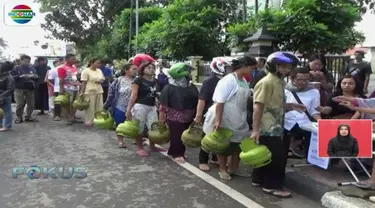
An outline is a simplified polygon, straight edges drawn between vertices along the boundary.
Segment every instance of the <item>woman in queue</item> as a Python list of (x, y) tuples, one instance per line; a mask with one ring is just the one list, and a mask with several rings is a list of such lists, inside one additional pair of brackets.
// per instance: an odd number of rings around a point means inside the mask
[(95, 58), (94, 58), (89, 61), (88, 68), (84, 69), (81, 74), (81, 83), (82, 81), (81, 95), (84, 95), (84, 99), (89, 101), (89, 107), (85, 111), (84, 117), (85, 121), (84, 125), (87, 127), (92, 127), (94, 118), (96, 112), (103, 110), (103, 89), (101, 84), (105, 79), (103, 74), (101, 70), (99, 69), (100, 65), (100, 60)]
[(327, 70), (324, 64), (324, 60), (319, 54), (315, 54), (308, 58), (309, 62), (308, 67), (310, 70), (310, 74), (312, 75), (310, 81), (312, 82), (316, 82), (320, 83), (320, 85), (319, 89), (320, 93), (321, 105), (323, 106), (327, 104), (327, 97), (331, 97), (333, 88), (334, 86), (334, 79), (333, 75), (329, 72)]
[(9, 72), (13, 69), (14, 65), (14, 64), (8, 61), (7, 61), (3, 63), (0, 63), (0, 109), (2, 109), (4, 113), (4, 118), (0, 120), (0, 132), (3, 132), (11, 130), (12, 126), (12, 93), (14, 92), (15, 86), (15, 82), (13, 78), (10, 74)]
[[(220, 178), (224, 180), (231, 180), (231, 174), (247, 177), (251, 175), (239, 170), (239, 160), (240, 149), (239, 145), (241, 141), (250, 135), (249, 127), (247, 121), (247, 102), (251, 93), (247, 81), (243, 78), (257, 67), (257, 62), (255, 58), (247, 56), (237, 59), (233, 59), (231, 66), (234, 72), (227, 75), (220, 80), (217, 85), (213, 97), (214, 104), (208, 110), (203, 129), (206, 134), (210, 133), (215, 129), (225, 128), (230, 130), (232, 133), (230, 146), (226, 152), (218, 155), (219, 169), (220, 167), (219, 174)], [(230, 155), (231, 157), (230, 168), (227, 167), (227, 160)]]
[(175, 159), (176, 162), (181, 163), (185, 163), (185, 147), (181, 140), (181, 136), (184, 131), (189, 128), (194, 118), (197, 104), (198, 102), (198, 91), (195, 85), (190, 83), (191, 72), (194, 68), (189, 65), (182, 63), (177, 63), (166, 72), (169, 84), (165, 86), (161, 93), (160, 97), (159, 120), (163, 123), (167, 123), (170, 131), (170, 144), (168, 154)]
[[(219, 80), (225, 76), (227, 70), (230, 70), (231, 68), (230, 60), (227, 58), (214, 58), (211, 63), (210, 67), (212, 74), (211, 76), (204, 80), (200, 89), (199, 96), (198, 104), (197, 106), (196, 115), (194, 119), (194, 122), (199, 124), (203, 121), (203, 117), (207, 112), (209, 108), (213, 105), (213, 95), (216, 87)], [(200, 149), (199, 158), (199, 169), (205, 171), (210, 171), (209, 162), (209, 158), (210, 154), (202, 149)], [(211, 162), (217, 164), (217, 158), (216, 154), (212, 153), (211, 158)]]
[[(130, 62), (122, 67), (121, 76), (112, 83), (109, 88), (108, 93), (107, 99), (104, 105), (104, 109), (109, 111), (112, 115), (112, 116), (115, 121), (116, 127), (127, 119), (125, 115), (132, 91), (132, 84), (135, 77), (137, 73), (137, 67)], [(118, 135), (118, 148), (126, 148), (123, 136)]]
[[(339, 96), (343, 96), (353, 98), (366, 98), (366, 97), (363, 92), (363, 90), (361, 86), (357, 84), (358, 82), (354, 76), (350, 75), (345, 75), (337, 84), (336, 89), (333, 95), (333, 98)], [(349, 108), (333, 101), (332, 97), (328, 99), (327, 106), (322, 107), (322, 106), (318, 107), (318, 109), (321, 113), (329, 116), (330, 118), (335, 119), (359, 119), (361, 115), (359, 112), (354, 111)]]
[[(147, 129), (151, 129), (151, 124), (158, 120), (156, 105), (156, 101), (157, 83), (154, 77), (155, 73), (155, 66), (153, 61), (149, 59), (145, 59), (139, 60), (137, 56), (133, 59), (133, 63), (138, 67), (138, 73), (139, 77), (135, 79), (132, 85), (131, 94), (126, 113), (125, 115), (127, 120), (136, 120), (140, 121), (139, 126), (140, 131), (138, 136), (136, 138), (137, 152), (136, 150), (136, 154), (142, 157), (150, 155), (148, 152), (144, 150), (143, 145), (142, 134), (146, 125)], [(165, 151), (164, 149), (156, 147), (154, 143), (150, 143), (150, 149), (153, 151)]]

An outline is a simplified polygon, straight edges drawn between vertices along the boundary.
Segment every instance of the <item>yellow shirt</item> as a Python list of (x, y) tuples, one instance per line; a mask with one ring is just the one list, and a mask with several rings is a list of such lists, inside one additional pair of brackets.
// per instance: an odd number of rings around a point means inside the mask
[(284, 114), (284, 106), (285, 102), (284, 89), (285, 82), (281, 79), (272, 73), (268, 73), (268, 75), (261, 79), (256, 85), (254, 89), (254, 94), (253, 99), (254, 103), (260, 103), (264, 104), (264, 108), (263, 115), (261, 119), (260, 128), (260, 136), (282, 136), (284, 130), (283, 126)]
[(83, 70), (81, 74), (81, 81), (85, 81), (86, 82), (86, 86), (84, 94), (98, 94), (103, 93), (103, 88), (102, 90), (101, 82), (105, 80), (105, 78), (101, 70), (99, 69), (93, 70), (89, 68), (87, 68)]

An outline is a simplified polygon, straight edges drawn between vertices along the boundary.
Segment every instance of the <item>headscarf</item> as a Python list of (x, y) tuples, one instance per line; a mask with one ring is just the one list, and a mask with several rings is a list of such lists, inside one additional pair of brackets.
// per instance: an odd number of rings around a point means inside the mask
[(177, 78), (175, 79), (170, 76), (169, 73), (173, 68), (171, 67), (172, 68), (168, 68), (165, 73), (167, 75), (169, 84), (176, 86), (183, 87), (185, 88), (189, 86), (190, 85), (190, 81), (191, 79), (189, 75), (189, 77), (185, 77)]
[[(353, 139), (353, 138), (350, 133), (350, 129), (349, 125), (345, 124), (342, 124), (338, 126), (337, 133), (336, 137), (338, 142), (336, 145), (341, 146), (347, 146), (352, 143)], [(343, 127), (347, 127), (348, 131), (348, 134), (346, 136), (342, 136), (340, 133), (340, 129)]]

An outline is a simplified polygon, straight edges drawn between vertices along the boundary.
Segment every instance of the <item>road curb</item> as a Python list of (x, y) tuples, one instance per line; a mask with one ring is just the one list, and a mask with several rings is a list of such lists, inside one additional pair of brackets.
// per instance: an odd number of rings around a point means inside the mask
[(336, 189), (335, 188), (319, 182), (307, 176), (304, 176), (298, 173), (293, 171), (294, 172), (287, 172), (286, 175), (286, 181), (285, 179), (286, 185), (285, 183), (286, 187), (287, 188), (311, 200), (316, 201), (320, 201), (325, 193), (334, 191)]
[(328, 192), (324, 194), (321, 200), (321, 203), (323, 207), (328, 208), (374, 208), (375, 204), (370, 202), (363, 199), (351, 197), (344, 196), (341, 192), (342, 191), (334, 191), (332, 192)]

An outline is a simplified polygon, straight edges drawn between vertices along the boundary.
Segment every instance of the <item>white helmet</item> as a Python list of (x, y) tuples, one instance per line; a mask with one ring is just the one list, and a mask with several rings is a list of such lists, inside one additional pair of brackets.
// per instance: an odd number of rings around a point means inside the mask
[(219, 75), (225, 75), (226, 73), (226, 68), (230, 66), (231, 66), (231, 62), (228, 58), (222, 57), (216, 57), (218, 58), (213, 58), (212, 63), (211, 61), (210, 67), (213, 73)]

